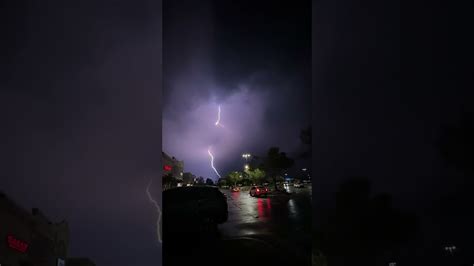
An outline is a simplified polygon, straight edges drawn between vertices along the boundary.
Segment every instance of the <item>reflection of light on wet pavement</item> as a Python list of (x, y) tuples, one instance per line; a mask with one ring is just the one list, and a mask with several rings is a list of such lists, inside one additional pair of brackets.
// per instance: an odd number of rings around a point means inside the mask
[(290, 199), (288, 202), (288, 209), (290, 214), (292, 215), (296, 215), (297, 213), (294, 199)]
[(258, 198), (257, 201), (258, 214), (258, 218), (261, 220), (265, 220), (271, 217), (271, 211), (270, 213), (271, 207), (271, 202), (269, 198), (264, 199), (260, 198)]
[(264, 216), (263, 203), (262, 199), (258, 199), (257, 204), (258, 211), (258, 215), (259, 217), (263, 217)]
[(238, 208), (242, 208), (236, 203), (239, 201), (240, 196), (240, 192), (232, 192), (231, 195), (231, 203)]
[(310, 201), (309, 198), (311, 191), (305, 188), (293, 189), (294, 193), (291, 197), (280, 195), (273, 195), (268, 197), (259, 198), (251, 197), (248, 191), (232, 192), (228, 190), (222, 190), (227, 196), (229, 213), (227, 222), (218, 225), (223, 237), (231, 237), (271, 235), (273, 237), (280, 236), (288, 234), (288, 230), (295, 234), (294, 238), (303, 239), (298, 235), (303, 231), (303, 226), (306, 213), (311, 211)]

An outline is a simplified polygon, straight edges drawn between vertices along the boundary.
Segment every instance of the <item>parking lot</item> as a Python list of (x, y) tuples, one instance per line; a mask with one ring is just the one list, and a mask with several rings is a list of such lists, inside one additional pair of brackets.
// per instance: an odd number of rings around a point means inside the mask
[(307, 186), (303, 188), (295, 188), (291, 186), (287, 188), (291, 195), (277, 195), (271, 194), (266, 197), (256, 198), (250, 196), (248, 190), (243, 189), (241, 192), (232, 192), (227, 189), (220, 190), (228, 197), (229, 213), (229, 217), (227, 222), (219, 226), (219, 230), (224, 238), (241, 238), (243, 237), (261, 240), (272, 245), (276, 245), (290, 252), (293, 252), (304, 258), (310, 258), (311, 254), (311, 186)]

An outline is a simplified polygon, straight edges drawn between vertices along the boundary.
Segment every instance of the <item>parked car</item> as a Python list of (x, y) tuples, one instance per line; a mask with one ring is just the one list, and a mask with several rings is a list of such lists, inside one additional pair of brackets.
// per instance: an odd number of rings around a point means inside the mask
[(170, 189), (163, 192), (163, 224), (164, 238), (168, 234), (178, 233), (181, 234), (188, 232), (200, 232), (204, 230), (217, 230), (217, 225), (226, 222), (228, 218), (228, 211), (227, 198), (217, 187), (207, 186), (195, 186), (191, 187), (182, 187)]
[(250, 196), (255, 197), (267, 196), (269, 191), (268, 188), (266, 188), (262, 186), (252, 186), (249, 192)]
[(304, 184), (302, 183), (295, 183), (294, 186), (296, 188), (304, 188)]
[(240, 192), (240, 187), (232, 187), (231, 190), (233, 192)]

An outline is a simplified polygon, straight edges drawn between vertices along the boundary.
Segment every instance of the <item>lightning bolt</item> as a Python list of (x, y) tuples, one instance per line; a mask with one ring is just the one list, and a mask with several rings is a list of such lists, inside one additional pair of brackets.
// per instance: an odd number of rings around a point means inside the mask
[(222, 127), (224, 126), (220, 123), (221, 115), (221, 107), (219, 104), (218, 108), (218, 112), (217, 121), (216, 120), (215, 125), (219, 127), (219, 126)]
[(211, 151), (211, 147), (209, 147), (208, 152), (209, 155), (211, 159), (211, 166), (212, 168), (219, 178), (221, 178), (221, 176), (218, 172), (214, 165), (214, 157)]
[(146, 192), (149, 200), (155, 207), (158, 214), (157, 222), (156, 224), (157, 238), (160, 244), (161, 242), (162, 244), (162, 240), (160, 224), (162, 216), (161, 208), (160, 207), (156, 200), (153, 198), (149, 190), (150, 187), (152, 183), (153, 179), (150, 179), (150, 181), (146, 189)]
[[(208, 148), (208, 153), (210, 157), (211, 161), (211, 167), (219, 178), (221, 178), (221, 176), (218, 172), (214, 165), (214, 157), (211, 151), (211, 147)], [(223, 127), (221, 123), (220, 125), (221, 113), (221, 107), (222, 106), (218, 105), (218, 109), (217, 120), (215, 123), (216, 126), (219, 127)]]
[(218, 117), (216, 122), (215, 123), (216, 126), (219, 126), (220, 121), (221, 107), (219, 104), (218, 109)]

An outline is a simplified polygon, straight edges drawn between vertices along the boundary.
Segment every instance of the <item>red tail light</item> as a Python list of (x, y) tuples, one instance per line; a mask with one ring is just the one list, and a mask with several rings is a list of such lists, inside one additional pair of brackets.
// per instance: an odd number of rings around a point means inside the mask
[(259, 192), (260, 191), (257, 187), (256, 191)]

